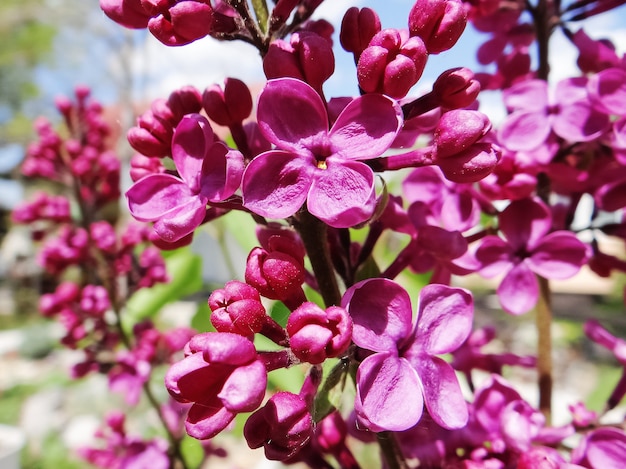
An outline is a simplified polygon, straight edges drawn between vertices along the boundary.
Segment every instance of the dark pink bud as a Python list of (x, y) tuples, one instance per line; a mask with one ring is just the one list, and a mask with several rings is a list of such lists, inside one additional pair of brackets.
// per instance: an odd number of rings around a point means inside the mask
[(101, 317), (111, 306), (107, 290), (103, 286), (95, 285), (86, 285), (81, 292), (80, 307), (86, 313), (94, 317)]
[(167, 106), (170, 110), (173, 117), (173, 123), (178, 124), (186, 114), (199, 113), (202, 108), (202, 97), (199, 91), (194, 87), (190, 85), (181, 88), (171, 93), (167, 100)]
[(100, 0), (100, 6), (104, 13), (111, 19), (121, 25), (130, 28), (146, 28), (151, 15), (143, 9), (141, 0)]
[(433, 143), (435, 144), (437, 158), (445, 158), (463, 151), (483, 137), (491, 128), (491, 123), (488, 117), (479, 111), (463, 110), (453, 110), (443, 114), (434, 133)]
[(105, 221), (99, 221), (93, 223), (89, 226), (90, 236), (98, 248), (99, 249), (107, 253), (111, 253), (115, 252), (117, 241), (117, 237), (114, 229), (112, 225)]
[(212, 311), (211, 322), (217, 331), (236, 333), (240, 335), (247, 336), (260, 332), (266, 321), (266, 312), (260, 298), (259, 292), (251, 286), (239, 281), (234, 280), (227, 283), (223, 289), (215, 290), (208, 299), (208, 304)]
[(305, 276), (305, 271), (303, 261), (294, 257), (289, 253), (278, 251), (268, 251), (262, 248), (258, 247), (252, 250), (248, 256), (245, 274), (245, 281), (254, 287), (265, 297), (282, 301), (289, 307), (295, 308), (301, 304), (305, 299), (302, 287)]
[(433, 85), (433, 94), (440, 106), (451, 109), (465, 108), (471, 105), (476, 99), (480, 91), (480, 83), (475, 78), (473, 72), (469, 69), (464, 67), (460, 67), (445, 71), (439, 76)]
[(305, 302), (288, 316), (287, 330), (290, 338), (290, 346), (294, 355), (302, 361), (317, 364), (323, 363), (326, 359), (339, 356), (346, 350), (350, 342), (352, 333), (352, 320), (344, 308), (332, 306), (324, 310), (312, 302)]
[(278, 0), (272, 11), (270, 21), (271, 29), (276, 30), (287, 21), (293, 10), (298, 4), (300, 0)]
[(476, 182), (482, 179), (492, 172), (499, 160), (501, 155), (501, 151), (499, 147), (490, 143), (476, 143), (468, 148), (468, 149), (449, 157), (436, 159), (436, 163), (440, 168), (448, 180), (459, 183), (469, 183)]
[(464, 30), (467, 22), (467, 15), (463, 2), (459, 0), (417, 0), (409, 14), (409, 29), (411, 36), (418, 36), (422, 38), (430, 54), (436, 54), (449, 49), (456, 43)]
[(360, 9), (357, 7), (351, 7), (346, 12), (342, 21), (340, 33), (340, 42), (344, 50), (353, 53), (357, 62), (362, 52), (366, 49), (374, 35), (378, 33), (381, 29), (381, 24), (378, 14), (372, 9), (367, 7)]
[(226, 78), (225, 83), (223, 88), (216, 84), (209, 87), (204, 91), (202, 98), (203, 106), (209, 118), (219, 125), (228, 126), (239, 124), (251, 114), (253, 105), (250, 90), (244, 82), (235, 78)]
[(422, 75), (428, 56), (424, 43), (420, 38), (414, 37), (403, 40), (400, 31), (393, 29), (385, 29), (376, 34), (372, 39), (369, 46), (362, 52), (357, 65), (357, 74), (360, 86), (363, 91), (383, 93), (397, 99), (404, 97)]
[(334, 72), (335, 62), (331, 44), (325, 38), (310, 32), (297, 32), (292, 35), (289, 43), (281, 40), (274, 41), (270, 46), (268, 52), (264, 58), (263, 63), (264, 71), (268, 79), (288, 77), (304, 80), (320, 93), (323, 84)]
[(149, 20), (148, 24), (148, 28), (155, 37), (164, 44), (170, 46), (178, 46), (188, 44), (206, 36), (212, 31), (213, 17), (213, 9), (209, 4), (193, 1), (183, 1), (175, 4), (169, 8), (167, 17), (164, 15), (160, 15)]
[(150, 110), (141, 115), (137, 121), (137, 126), (130, 128), (127, 134), (127, 138), (132, 148), (141, 153), (147, 156), (161, 157), (169, 155), (171, 151), (171, 144), (174, 126), (169, 120), (162, 119), (156, 116), (154, 112)]
[(130, 176), (133, 182), (135, 182), (145, 176), (152, 174), (162, 173), (165, 172), (165, 168), (159, 158), (151, 157), (139, 153), (135, 153), (130, 160)]
[(193, 240), (193, 232), (186, 235), (175, 241), (171, 242), (164, 240), (152, 229), (149, 234), (149, 239), (155, 247), (161, 250), (173, 250), (182, 247), (190, 245)]
[(313, 421), (304, 398), (298, 395), (287, 392), (279, 392), (271, 397), (265, 406), (259, 409), (249, 417), (244, 427), (244, 435), (249, 447), (253, 449), (264, 447), (265, 455), (269, 460), (284, 461), (294, 456), (311, 438), (313, 431)]

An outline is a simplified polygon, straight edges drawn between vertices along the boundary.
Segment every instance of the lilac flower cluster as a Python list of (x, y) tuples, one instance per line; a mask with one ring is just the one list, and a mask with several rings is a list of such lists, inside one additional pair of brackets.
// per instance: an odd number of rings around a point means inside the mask
[[(206, 37), (249, 42), (260, 52), (267, 81), (256, 99), (243, 81), (231, 77), (202, 91), (188, 85), (153, 103), (127, 133), (134, 151), (130, 171), (133, 184), (126, 193), (131, 216), (153, 226), (117, 236), (112, 226), (94, 214), (120, 194), (112, 187), (119, 173), (102, 145), (107, 132), (81, 90), (77, 108), (64, 102), (58, 105), (71, 129), (75, 118), (90, 128), (84, 138), (64, 141), (47, 125), (37, 124), (41, 140), (29, 153), (25, 173), (75, 185), (82, 221), (73, 223), (66, 201), (40, 195), (38, 205), (18, 210), (15, 219), (36, 224), (40, 238), (51, 226), (63, 225), (56, 242), (42, 249), (42, 263), (57, 276), (71, 265), (87, 266), (85, 284), (64, 283), (41, 300), (44, 315), (59, 315), (68, 327), (67, 344), (87, 351), (77, 375), (96, 369), (108, 373), (111, 389), (124, 392), (130, 405), (136, 403), (141, 389), (151, 398), (149, 383), (152, 368), (166, 363), (165, 386), (172, 401), (159, 411), (168, 440), (168, 450), (156, 439), (136, 445), (114, 418), (106, 449), (85, 453), (90, 461), (103, 467), (115, 446), (119, 467), (143, 467), (143, 456), (167, 467), (188, 467), (179, 427), (196, 440), (211, 440), (240, 421), (249, 448), (262, 448), (269, 459), (321, 468), (360, 469), (352, 442), (378, 443), (383, 467), (546, 468), (568, 467), (603, 468), (623, 465), (626, 434), (580, 403), (571, 403), (571, 423), (551, 425), (552, 398), (550, 281), (572, 278), (586, 265), (600, 277), (626, 271), (625, 260), (602, 251), (602, 235), (626, 242), (625, 62), (610, 44), (566, 28), (624, 2), (578, 0), (566, 5), (556, 2), (417, 0), (409, 6), (403, 28), (384, 28), (375, 10), (349, 7), (339, 29), (339, 42), (355, 61), (355, 96), (327, 98), (323, 86), (334, 73), (333, 28), (327, 21), (310, 19), (323, 0), (277, 0), (269, 9), (266, 0), (100, 0), (104, 14), (125, 27), (146, 28), (165, 45), (178, 46)], [(134, 290), (166, 280), (163, 264), (153, 246), (134, 257), (141, 242), (169, 250), (191, 244), (196, 229), (234, 211), (251, 215), (259, 244), (247, 256), (244, 276), (212, 291), (208, 299), (211, 326), (199, 331), (183, 329), (163, 333), (140, 321), (129, 334), (121, 321), (122, 306)], [(473, 293), (455, 285), (456, 277), (472, 274), (499, 279), (495, 291), (503, 311), (515, 316), (537, 311), (537, 357), (482, 350), (497, 334), (493, 327), (474, 329)], [(492, 66), (490, 73), (455, 67), (440, 74), (427, 94), (410, 96), (431, 56), (447, 52), (457, 41), (469, 23), (489, 37), (477, 50), (479, 63)], [(580, 76), (549, 83), (548, 42), (555, 27), (561, 28), (579, 54)], [(530, 403), (502, 376), (504, 365), (537, 368), (539, 403)], [(479, 109), (479, 89), (500, 90), (508, 114), (497, 129)], [(626, 363), (623, 341), (592, 320), (584, 326), (589, 339), (612, 351), (622, 366)], [(275, 371), (293, 366), (304, 371), (296, 393), (276, 386)], [(607, 409), (616, 408), (626, 392), (626, 379), (622, 376), (608, 400)], [(377, 254), (388, 237), (403, 240), (385, 257)], [(406, 278), (417, 274), (424, 280), (418, 292), (406, 287)], [(229, 129), (230, 145), (218, 137), (218, 126)], [(583, 199), (594, 203), (588, 214), (581, 210)], [(119, 288), (119, 277), (127, 279), (124, 293)], [(122, 342), (125, 350), (106, 354)], [(479, 383), (476, 369), (488, 373)], [(466, 376), (467, 392), (458, 377)], [(215, 450), (207, 443), (205, 457)]]

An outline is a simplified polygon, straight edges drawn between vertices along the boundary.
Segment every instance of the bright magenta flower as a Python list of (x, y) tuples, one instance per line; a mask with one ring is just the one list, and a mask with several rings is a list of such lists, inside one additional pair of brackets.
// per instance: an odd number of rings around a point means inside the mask
[(139, 221), (155, 221), (154, 228), (161, 238), (169, 242), (174, 242), (193, 232), (205, 219), (207, 203), (223, 201), (234, 193), (239, 186), (243, 169), (243, 156), (238, 152), (230, 149), (220, 141), (216, 141), (208, 120), (199, 114), (192, 114), (183, 118), (176, 128), (172, 143), (172, 156), (180, 177), (162, 173), (149, 174), (135, 183), (127, 192), (131, 214)]
[(309, 212), (333, 227), (350, 227), (363, 222), (372, 216), (376, 205), (375, 180), (373, 170), (361, 161), (378, 157), (390, 147), (401, 127), (402, 119), (400, 106), (389, 98), (378, 94), (370, 94), (356, 98), (347, 105), (329, 130), (329, 121), (325, 105), (316, 91), (304, 82), (290, 78), (269, 81), (259, 97), (258, 120), (261, 131), (270, 142), (276, 145), (276, 149), (265, 152), (253, 159), (244, 172), (242, 186), (244, 205), (255, 213), (268, 218), (284, 218), (295, 214), (306, 201)]
[(400, 285), (388, 279), (372, 278), (358, 283), (348, 289), (341, 303), (347, 309), (353, 320), (353, 341), (360, 347), (374, 352), (362, 361), (357, 372), (357, 390), (355, 409), (359, 422), (367, 429), (377, 432), (385, 430), (396, 431), (406, 430), (416, 425), (422, 416), (424, 404), (435, 422), (442, 427), (449, 429), (464, 427), (468, 419), (468, 409), (453, 368), (444, 360), (436, 356), (452, 352), (462, 345), (471, 332), (473, 316), (473, 300), (471, 294), (463, 289), (434, 284), (424, 287), (420, 293), (420, 301), (416, 324), (412, 326), (412, 307), (409, 295)]

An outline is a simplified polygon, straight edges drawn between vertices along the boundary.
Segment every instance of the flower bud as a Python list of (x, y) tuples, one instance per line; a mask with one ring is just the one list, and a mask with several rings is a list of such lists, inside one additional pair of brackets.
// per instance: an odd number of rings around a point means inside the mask
[(474, 78), (474, 74), (470, 69), (463, 67), (459, 67), (442, 72), (433, 85), (433, 93), (440, 106), (451, 109), (456, 109), (468, 107), (475, 101), (480, 91), (480, 83)]
[(296, 258), (289, 252), (278, 250), (269, 251), (257, 246), (250, 253), (247, 260), (245, 275), (246, 282), (258, 290), (264, 297), (283, 301), (290, 309), (298, 306), (306, 299), (302, 290), (305, 274), (303, 259)]
[(297, 32), (292, 35), (290, 42), (279, 40), (272, 42), (263, 61), (263, 67), (265, 74), (268, 79), (288, 77), (299, 79), (306, 82), (320, 93), (323, 84), (334, 72), (335, 62), (331, 44), (325, 38), (310, 32)]
[(484, 136), (491, 128), (491, 123), (488, 117), (480, 112), (468, 110), (453, 110), (443, 114), (434, 133), (434, 143), (436, 147), (436, 154), (438, 158), (445, 158), (465, 150)]
[(409, 29), (411, 36), (418, 36), (423, 39), (429, 54), (436, 54), (449, 49), (456, 43), (464, 30), (467, 22), (467, 16), (463, 2), (459, 0), (417, 0), (409, 14)]
[(357, 75), (361, 89), (367, 93), (376, 92), (386, 94), (397, 99), (404, 97), (422, 75), (427, 59), (428, 54), (422, 40), (417, 37), (409, 38), (404, 41), (399, 30), (391, 29), (385, 29), (376, 34), (371, 40), (369, 45), (360, 56), (357, 66)]
[(141, 0), (100, 0), (100, 6), (106, 16), (124, 27), (137, 29), (146, 28), (151, 15), (143, 8)]
[(146, 156), (140, 153), (135, 153), (130, 160), (130, 168), (129, 172), (132, 181), (135, 182), (147, 175), (165, 172), (165, 168), (159, 158)]
[(188, 85), (176, 90), (170, 94), (167, 100), (167, 105), (173, 117), (173, 123), (177, 124), (187, 114), (199, 113), (202, 108), (202, 96), (196, 88), (190, 85)]
[(313, 303), (306, 302), (296, 309), (289, 317), (286, 329), (290, 338), (290, 346), (292, 351), (300, 360), (315, 364), (323, 363), (328, 358), (336, 357), (342, 354), (350, 343), (352, 332), (352, 320), (344, 308), (333, 306), (329, 307), (325, 311)]
[(259, 409), (250, 416), (244, 426), (244, 436), (250, 448), (255, 449), (263, 446), (267, 459), (272, 460), (284, 461), (294, 456), (311, 438), (313, 431), (313, 420), (304, 398), (298, 395), (288, 392), (279, 392), (271, 397), (265, 406)]
[(266, 319), (266, 312), (260, 298), (259, 292), (251, 286), (239, 281), (234, 280), (227, 282), (224, 289), (214, 290), (207, 301), (212, 312), (211, 322), (218, 332), (230, 332), (245, 336), (249, 336), (261, 331)]
[(229, 126), (240, 123), (250, 115), (253, 105), (250, 90), (244, 82), (235, 78), (226, 78), (223, 89), (217, 84), (208, 87), (204, 92), (202, 98), (202, 104), (209, 118), (219, 125), (225, 126)]
[(470, 183), (479, 181), (492, 172), (499, 160), (501, 155), (501, 149), (495, 145), (488, 143), (476, 143), (465, 150), (461, 152), (445, 158), (436, 159), (436, 163), (440, 168), (448, 180), (459, 183)]
[(148, 23), (148, 28), (155, 37), (164, 44), (170, 46), (178, 46), (188, 44), (198, 39), (205, 37), (211, 32), (213, 23), (213, 11), (212, 6), (204, 2), (192, 1), (182, 1), (175, 4), (168, 9), (167, 13), (151, 18)]
[(173, 125), (168, 121), (157, 117), (154, 112), (150, 110), (141, 115), (137, 121), (137, 126), (130, 128), (127, 134), (127, 138), (132, 148), (144, 155), (148, 156), (161, 157), (169, 155), (171, 151), (171, 144), (173, 133)]
[(381, 24), (380, 19), (374, 10), (366, 7), (361, 9), (357, 7), (351, 7), (345, 13), (342, 21), (340, 33), (340, 42), (344, 50), (353, 54), (357, 62), (362, 52), (366, 49), (374, 35), (378, 33), (381, 29)]

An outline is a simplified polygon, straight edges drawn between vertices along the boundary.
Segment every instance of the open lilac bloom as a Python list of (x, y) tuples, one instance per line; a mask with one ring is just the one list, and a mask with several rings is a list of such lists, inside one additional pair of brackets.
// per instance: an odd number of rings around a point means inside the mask
[(412, 307), (409, 295), (400, 285), (388, 279), (375, 278), (362, 281), (349, 288), (343, 298), (342, 304), (353, 318), (353, 341), (360, 347), (374, 352), (362, 361), (357, 372), (357, 390), (355, 409), (359, 423), (371, 431), (403, 431), (415, 426), (422, 416), (424, 403), (435, 423), (449, 429), (464, 427), (468, 419), (468, 410), (453, 368), (437, 355), (449, 353), (461, 346), (470, 333), (473, 319), (473, 300), (471, 294), (463, 289), (433, 284), (424, 287), (421, 292), (416, 324), (412, 327)]
[(546, 143), (551, 132), (566, 140), (573, 142), (584, 142), (594, 140), (609, 129), (609, 120), (607, 115), (595, 109), (590, 100), (586, 88), (586, 78), (580, 77), (560, 81), (556, 86), (554, 100), (549, 100), (547, 81), (538, 79), (525, 81), (516, 84), (504, 92), (505, 105), (513, 112), (505, 120), (499, 132), (499, 140), (507, 149), (515, 151), (528, 151), (533, 150)]
[(220, 141), (216, 141), (209, 121), (200, 114), (191, 114), (184, 117), (176, 128), (172, 143), (172, 155), (179, 177), (163, 173), (149, 174), (138, 181), (126, 192), (129, 202), (130, 213), (139, 221), (154, 221), (154, 229), (161, 238), (169, 242), (174, 242), (193, 232), (205, 219), (207, 203), (223, 201), (230, 196), (238, 189), (243, 169), (243, 156), (237, 151), (230, 149)]
[(261, 132), (277, 148), (259, 155), (250, 162), (243, 175), (242, 189), (245, 206), (259, 215), (270, 218), (284, 218), (295, 214), (306, 201), (309, 212), (333, 227), (350, 227), (365, 221), (373, 214), (376, 205), (375, 180), (373, 170), (361, 161), (378, 157), (390, 147), (399, 131), (402, 122), (400, 106), (389, 98), (378, 94), (370, 94), (353, 99), (343, 110), (330, 130), (326, 108), (318, 93), (306, 83), (292, 78), (283, 78), (269, 81), (259, 96), (257, 118)]
[(503, 309), (511, 314), (520, 315), (532, 309), (538, 300), (538, 284), (535, 274), (551, 279), (566, 279), (575, 275), (586, 262), (589, 255), (587, 247), (572, 233), (564, 230), (551, 232), (552, 218), (550, 209), (538, 199), (527, 198), (514, 201), (499, 215), (499, 227), (506, 240), (494, 235), (485, 237), (476, 252), (476, 258), (482, 265), (480, 274), (488, 278), (505, 272), (505, 276), (498, 287), (497, 294)]

